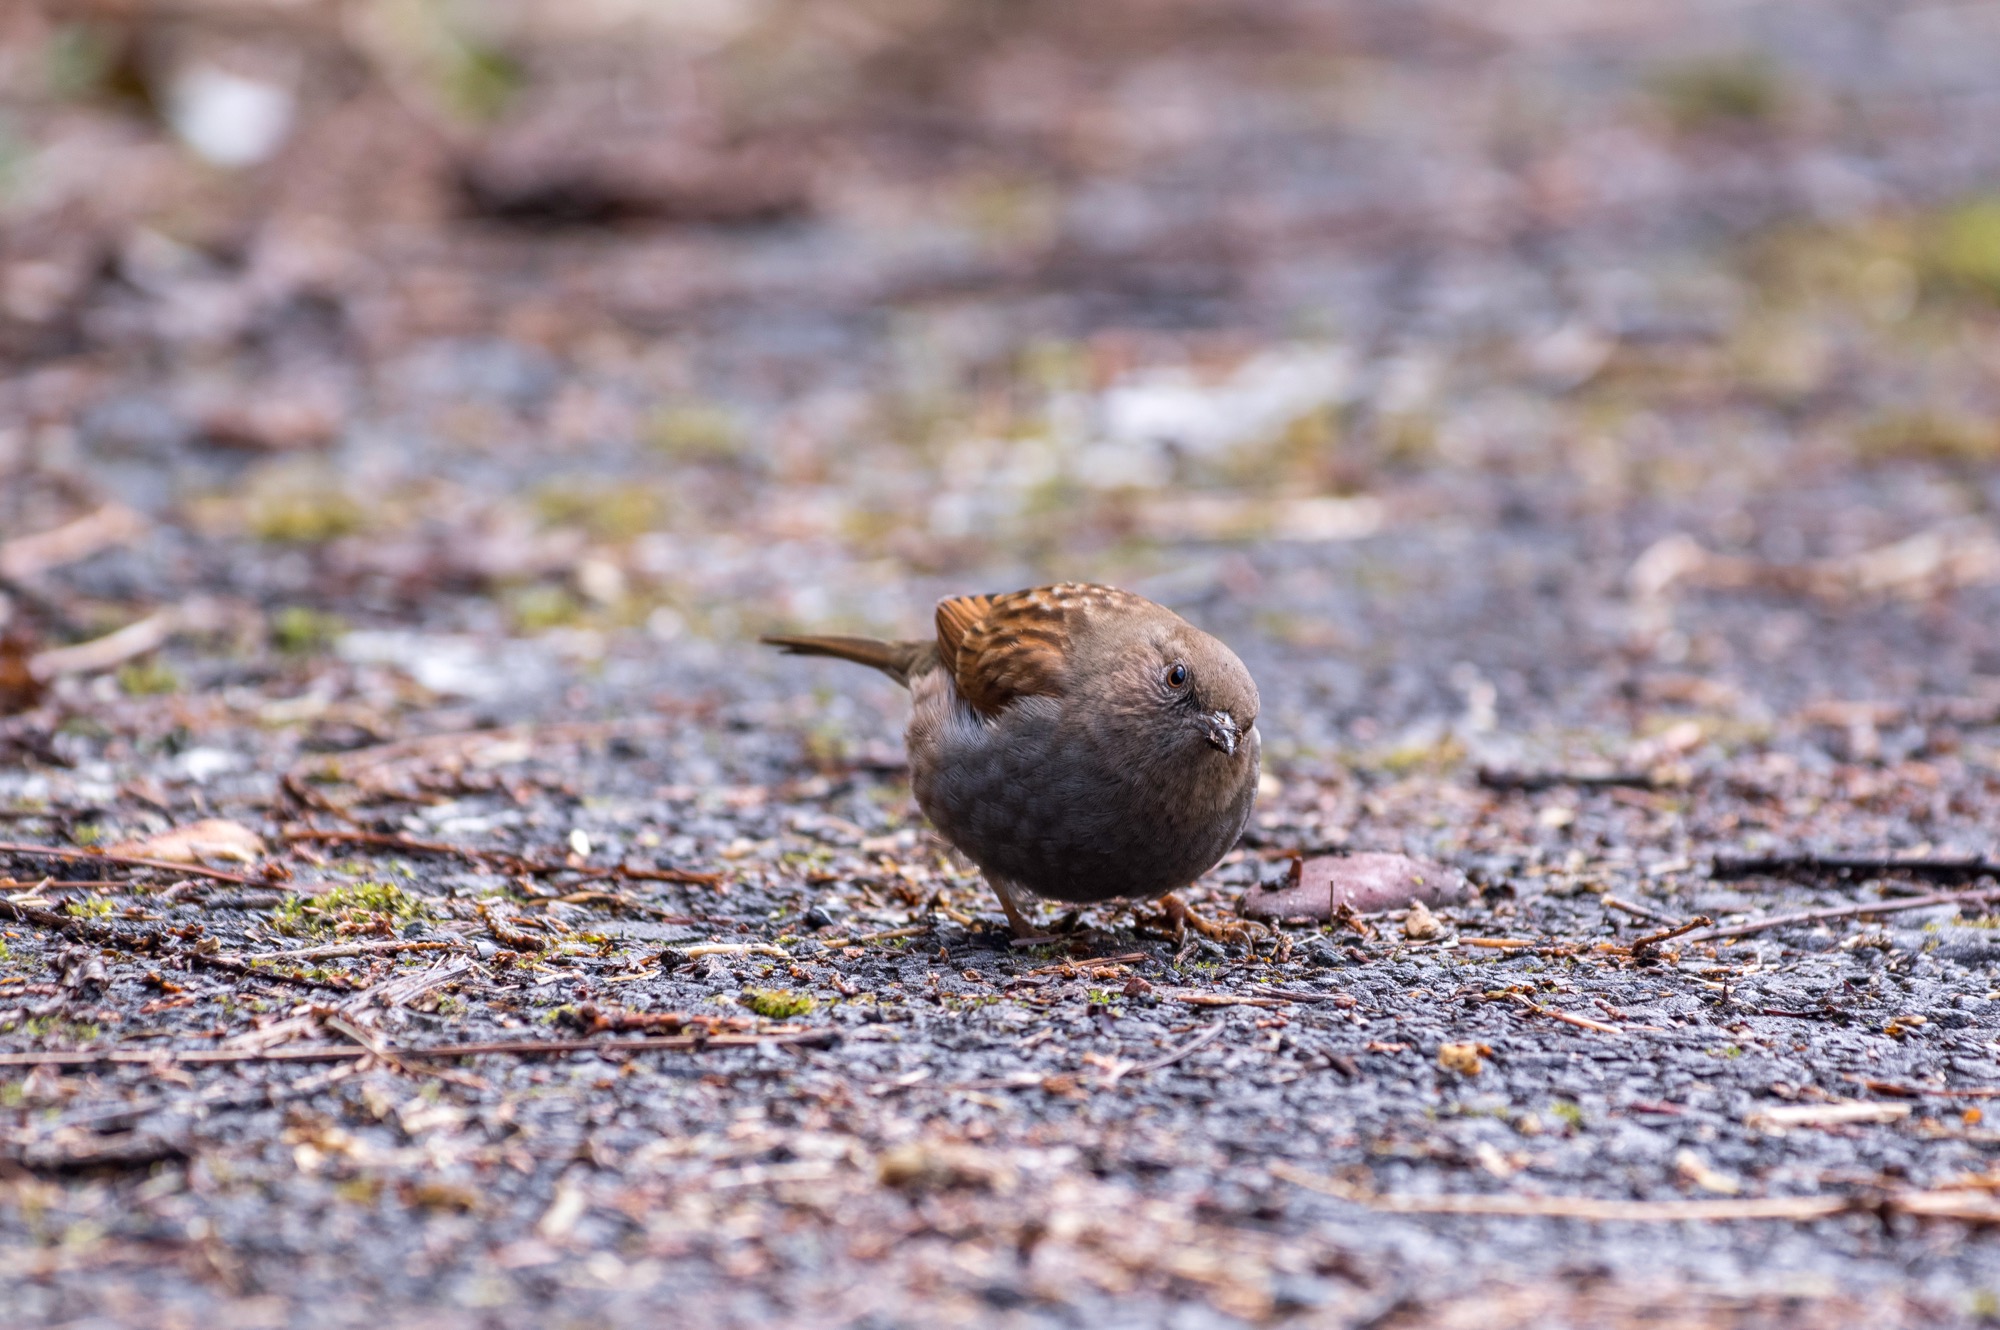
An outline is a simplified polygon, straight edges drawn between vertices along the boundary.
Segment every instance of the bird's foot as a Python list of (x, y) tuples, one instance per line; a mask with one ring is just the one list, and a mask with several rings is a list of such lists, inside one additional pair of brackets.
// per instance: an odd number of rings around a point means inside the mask
[(1255, 938), (1254, 926), (1242, 920), (1226, 921), (1210, 920), (1197, 913), (1176, 894), (1169, 893), (1159, 900), (1177, 943), (1184, 942), (1190, 929), (1206, 938), (1223, 943), (1249, 943)]

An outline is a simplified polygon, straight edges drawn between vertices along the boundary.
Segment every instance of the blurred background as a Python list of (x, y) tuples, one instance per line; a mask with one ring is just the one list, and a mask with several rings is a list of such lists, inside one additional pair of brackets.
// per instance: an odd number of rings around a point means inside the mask
[[(1696, 714), (1695, 744), (1819, 698), (1985, 689), (2000, 672), (2000, 538), (2000, 5), (1983, 3), (1259, 0), (13, 0), (0, 20), (0, 587), (7, 600), (0, 696), (12, 710), (219, 696), (330, 748), (386, 733), (385, 709), (449, 705), (462, 723), (752, 693), (787, 678), (748, 639), (776, 627), (914, 633), (936, 595), (1080, 576), (1136, 586), (1235, 640), (1266, 683), (1274, 763), (1426, 764), (1555, 744), (1584, 719), (1650, 733)], [(894, 693), (858, 678), (786, 711), (823, 757), (893, 750)]]

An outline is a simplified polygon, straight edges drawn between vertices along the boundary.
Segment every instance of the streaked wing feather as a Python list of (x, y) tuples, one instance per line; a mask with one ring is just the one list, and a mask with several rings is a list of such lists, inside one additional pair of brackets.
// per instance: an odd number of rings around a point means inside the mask
[(956, 676), (959, 654), (968, 632), (990, 612), (994, 597), (983, 595), (969, 595), (941, 600), (936, 607), (935, 618), (940, 659), (947, 670)]
[(992, 596), (969, 596), (941, 602), (937, 614), (940, 654), (963, 697), (981, 714), (992, 715), (1022, 696), (1059, 696), (1064, 692), (1072, 632), (1080, 616), (1092, 609), (1138, 599), (1112, 588), (1066, 583)]

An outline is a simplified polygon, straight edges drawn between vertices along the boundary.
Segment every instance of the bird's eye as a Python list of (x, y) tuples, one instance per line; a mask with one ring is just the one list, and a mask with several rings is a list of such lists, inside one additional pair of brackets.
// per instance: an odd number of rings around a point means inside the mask
[(1183, 663), (1175, 662), (1167, 669), (1165, 677), (1170, 687), (1178, 689), (1186, 686), (1189, 676), (1189, 671)]

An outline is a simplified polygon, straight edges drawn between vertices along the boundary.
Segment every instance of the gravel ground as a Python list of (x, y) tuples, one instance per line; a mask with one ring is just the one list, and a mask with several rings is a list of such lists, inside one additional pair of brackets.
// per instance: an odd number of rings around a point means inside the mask
[[(681, 58), (722, 84), (758, 28), (683, 48), (543, 32), (517, 113), (489, 133), (409, 134), (407, 85), (304, 81), (299, 148), (225, 187), (126, 106), (8, 93), (42, 191), (7, 201), (0, 454), (0, 1200), (0, 1303), (24, 1326), (785, 1325), (1871, 1326), (1987, 1324), (2000, 1314), (1990, 1096), (2000, 1095), (2000, 520), (1996, 412), (2000, 29), (1987, 6), (1720, 4), (1686, 16), (1528, 4), (1503, 23), (1448, 6), (1118, 5), (1101, 22), (1030, 4), (985, 20), (875, 15), (842, 50), (862, 80), (799, 79), (831, 169), (760, 167), (750, 196), (713, 163), (696, 216), (572, 217), (591, 180), (538, 181), (528, 144), (608, 62)], [(760, 651), (767, 628), (919, 632), (935, 596), (1067, 576), (1110, 579), (1163, 600), (1238, 647), (1264, 692), (1268, 774), (1246, 842), (1187, 895), (1230, 936), (1180, 938), (1149, 908), (1045, 912), (1053, 942), (1013, 946), (986, 888), (922, 826), (901, 765), (902, 694), (866, 672)], [(1456, 866), (1474, 889), (1428, 928), (1398, 911), (1318, 925), (1244, 921), (1293, 857), (1388, 850)], [(503, 160), (541, 191), (506, 217), (438, 204), (439, 182)], [(85, 668), (60, 653), (137, 621), (165, 644)], [(199, 822), (205, 868), (97, 859), (174, 856), (161, 835)], [(316, 135), (336, 117), (381, 157), (358, 175)], [(117, 528), (58, 558), (34, 538), (83, 519)], [(1746, 922), (1858, 905), (1883, 908), (1738, 932)]]

